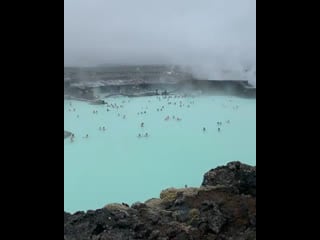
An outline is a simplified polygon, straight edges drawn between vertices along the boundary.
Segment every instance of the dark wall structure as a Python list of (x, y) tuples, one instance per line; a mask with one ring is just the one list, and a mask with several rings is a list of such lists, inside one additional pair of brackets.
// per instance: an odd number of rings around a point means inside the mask
[(252, 86), (246, 81), (225, 80), (221, 81), (212, 79), (208, 80), (195, 78), (192, 74), (185, 71), (177, 66), (160, 66), (120, 66), (110, 67), (88, 68), (65, 68), (64, 84), (65, 94), (65, 98), (74, 98), (88, 100), (92, 100), (96, 99), (94, 93), (96, 89), (105, 94), (105, 96), (122, 95), (134, 97), (135, 96), (146, 96), (164, 94), (178, 94), (199, 91), (204, 94), (229, 95), (252, 98), (256, 98), (256, 88)]

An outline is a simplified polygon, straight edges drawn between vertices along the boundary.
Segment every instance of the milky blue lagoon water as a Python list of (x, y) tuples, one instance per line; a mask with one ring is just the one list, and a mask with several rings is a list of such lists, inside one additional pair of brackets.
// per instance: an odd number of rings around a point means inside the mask
[[(119, 202), (125, 202), (131, 204), (137, 201), (143, 202), (154, 197), (159, 197), (160, 191), (169, 187), (200, 186), (205, 172), (219, 165), (223, 165), (230, 161), (238, 160), (248, 164), (256, 165), (256, 100), (218, 96), (176, 97), (166, 98), (154, 96), (150, 97), (130, 98), (122, 97), (105, 99), (109, 105), (91, 105), (85, 102), (65, 100), (64, 105), (65, 116), (64, 121), (65, 129), (74, 133), (75, 137), (72, 143), (69, 138), (64, 140), (64, 204), (65, 211), (73, 212), (79, 210), (85, 210), (101, 208), (108, 203)], [(217, 122), (222, 122), (221, 126), (217, 126)], [(144, 137), (147, 132), (149, 137)], [(103, 127), (107, 130), (99, 129)], [(168, 115), (169, 119), (165, 120)]]

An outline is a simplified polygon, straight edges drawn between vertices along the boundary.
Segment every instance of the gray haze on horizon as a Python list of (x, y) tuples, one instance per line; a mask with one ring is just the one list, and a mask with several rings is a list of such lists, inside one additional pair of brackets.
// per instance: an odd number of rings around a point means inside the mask
[[(222, 70), (231, 71), (234, 78), (247, 78), (255, 83), (256, 55), (256, 0), (157, 0), (64, 0), (64, 56), (65, 66), (95, 66), (101, 64), (176, 64), (193, 66), (195, 73), (203, 77), (214, 78), (223, 78)], [(247, 68), (251, 69), (245, 72)]]

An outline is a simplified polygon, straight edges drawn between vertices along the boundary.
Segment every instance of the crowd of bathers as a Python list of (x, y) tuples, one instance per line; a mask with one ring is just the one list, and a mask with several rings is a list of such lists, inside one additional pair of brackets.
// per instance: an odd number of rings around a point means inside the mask
[[(194, 99), (188, 101), (187, 103), (183, 101), (186, 96), (176, 95), (168, 95), (166, 96), (157, 96), (156, 98), (158, 102), (162, 102), (161, 106), (155, 109), (158, 113), (159, 112), (165, 111), (165, 105), (163, 105), (163, 102), (166, 101), (168, 105), (175, 106), (191, 108), (191, 105), (195, 104)], [(130, 102), (130, 98), (129, 100), (122, 100), (121, 104), (113, 102), (105, 102), (106, 111), (108, 112), (114, 110), (118, 111), (117, 116), (123, 118), (121, 119), (126, 119), (126, 114), (120, 114), (119, 110), (124, 108), (124, 104)], [(182, 121), (182, 118), (175, 115), (168, 115), (164, 118), (164, 122), (165, 121), (173, 120), (178, 122)], [(148, 113), (148, 106), (140, 108), (143, 110), (137, 112), (137, 115), (142, 116), (142, 117)], [(137, 134), (137, 138), (148, 137), (151, 135), (147, 132), (141, 132)], [(221, 133), (222, 125), (222, 121), (217, 121), (217, 131)], [(71, 112), (76, 112), (76, 108), (72, 107), (72, 102), (69, 102), (69, 106), (68, 111)], [(104, 132), (108, 129), (104, 126), (99, 126), (98, 130)], [(70, 141), (74, 143), (75, 136), (73, 133), (70, 137)], [(140, 129), (144, 129), (146, 123), (142, 122), (140, 124)], [(98, 115), (98, 110), (95, 109), (91, 112), (95, 115)], [(207, 127), (203, 126), (202, 129), (204, 133), (208, 131)], [(233, 110), (237, 110), (239, 107), (238, 105), (235, 107), (233, 107)], [(82, 138), (89, 138), (89, 134), (87, 134)], [(228, 120), (224, 123), (230, 124), (230, 120)], [(77, 118), (80, 118), (79, 114), (77, 114)], [(148, 100), (148, 104), (152, 101)]]

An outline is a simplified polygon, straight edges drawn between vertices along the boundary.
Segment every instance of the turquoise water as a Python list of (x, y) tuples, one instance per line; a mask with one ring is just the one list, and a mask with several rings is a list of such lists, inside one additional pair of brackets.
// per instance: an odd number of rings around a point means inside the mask
[[(236, 160), (255, 165), (256, 161), (256, 101), (251, 99), (244, 99), (233, 97), (205, 96), (167, 99), (155, 97), (128, 98), (122, 97), (105, 99), (110, 104), (117, 105), (119, 109), (110, 107), (91, 105), (85, 102), (65, 101), (65, 115), (64, 120), (65, 130), (73, 132), (75, 136), (73, 143), (68, 139), (64, 139), (64, 207), (66, 211), (73, 212), (77, 210), (84, 210), (102, 208), (106, 203), (125, 202), (129, 204), (139, 201), (143, 202), (151, 197), (158, 197), (161, 190), (170, 187), (198, 186), (202, 183), (203, 174), (212, 168)], [(217, 122), (222, 121), (219, 132)], [(104, 127), (105, 131), (98, 129)], [(169, 120), (164, 120), (169, 115)], [(143, 136), (148, 132), (148, 137)]]

